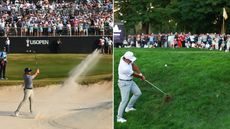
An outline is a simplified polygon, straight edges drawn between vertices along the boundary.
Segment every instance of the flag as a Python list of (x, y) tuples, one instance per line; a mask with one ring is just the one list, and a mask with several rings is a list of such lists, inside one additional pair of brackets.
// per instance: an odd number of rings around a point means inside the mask
[(227, 13), (225, 8), (223, 8), (223, 18), (226, 20), (228, 17)]

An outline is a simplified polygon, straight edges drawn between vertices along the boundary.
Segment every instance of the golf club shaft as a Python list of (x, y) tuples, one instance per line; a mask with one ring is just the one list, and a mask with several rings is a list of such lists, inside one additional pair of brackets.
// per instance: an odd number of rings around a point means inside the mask
[(37, 70), (38, 69), (38, 65), (37, 58), (36, 51), (34, 51), (35, 58), (36, 66)]
[(166, 93), (153, 84), (147, 80), (145, 80), (146, 82), (158, 90), (164, 94), (166, 94)]

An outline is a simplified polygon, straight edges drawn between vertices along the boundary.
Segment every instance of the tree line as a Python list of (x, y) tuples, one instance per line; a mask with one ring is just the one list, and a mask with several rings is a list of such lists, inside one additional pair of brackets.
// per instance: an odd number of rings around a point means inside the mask
[[(123, 22), (125, 26), (127, 33), (139, 33), (139, 32), (147, 34), (153, 32), (153, 33), (166, 32), (182, 32), (189, 33), (187, 32), (196, 33), (221, 33), (221, 27), (223, 23), (223, 7), (225, 7), (228, 15), (230, 16), (230, 2), (227, 0), (114, 0), (115, 11), (114, 12), (115, 22)], [(230, 33), (230, 18), (229, 18), (224, 21), (225, 23), (226, 33)], [(138, 24), (142, 30), (136, 30)]]

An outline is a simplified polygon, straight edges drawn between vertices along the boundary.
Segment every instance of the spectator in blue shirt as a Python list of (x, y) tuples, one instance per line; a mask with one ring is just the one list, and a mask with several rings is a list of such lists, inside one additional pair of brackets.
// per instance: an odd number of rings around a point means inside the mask
[(7, 57), (6, 48), (4, 47), (3, 51), (0, 52), (0, 79), (2, 80), (7, 79), (5, 75), (7, 62)]

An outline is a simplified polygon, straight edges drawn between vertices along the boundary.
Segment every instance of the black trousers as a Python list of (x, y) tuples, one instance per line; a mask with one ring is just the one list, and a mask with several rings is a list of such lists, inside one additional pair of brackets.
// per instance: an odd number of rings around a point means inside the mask
[(5, 45), (6, 49), (6, 52), (9, 53), (10, 51), (10, 45)]
[(0, 78), (5, 78), (5, 74), (7, 62), (5, 60), (4, 63), (0, 63)]

